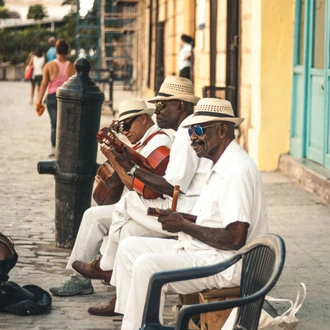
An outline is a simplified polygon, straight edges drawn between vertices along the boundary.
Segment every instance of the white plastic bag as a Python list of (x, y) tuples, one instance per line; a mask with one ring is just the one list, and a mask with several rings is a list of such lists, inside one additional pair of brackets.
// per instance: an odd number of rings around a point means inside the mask
[[(306, 287), (304, 283), (300, 283), (298, 287), (298, 291), (295, 303), (288, 299), (279, 299), (268, 296), (265, 297), (266, 300), (274, 302), (290, 302), (290, 308), (282, 314), (274, 318), (270, 315), (263, 309), (260, 317), (258, 330), (295, 330), (299, 320), (296, 318), (296, 314), (301, 307), (306, 297)], [(234, 308), (223, 326), (221, 330), (232, 330), (235, 322), (237, 312), (237, 308)], [(303, 291), (301, 302), (299, 303), (301, 295), (301, 288)]]
[[(295, 330), (299, 321), (296, 317), (296, 313), (298, 312), (302, 305), (306, 297), (306, 287), (304, 283), (300, 283), (298, 290), (297, 297), (295, 303), (288, 299), (277, 299), (266, 295), (266, 300), (274, 302), (290, 302), (290, 308), (282, 314), (274, 318), (266, 312), (267, 311), (262, 310), (258, 330)], [(301, 302), (299, 304), (301, 293), (301, 288), (303, 291)]]

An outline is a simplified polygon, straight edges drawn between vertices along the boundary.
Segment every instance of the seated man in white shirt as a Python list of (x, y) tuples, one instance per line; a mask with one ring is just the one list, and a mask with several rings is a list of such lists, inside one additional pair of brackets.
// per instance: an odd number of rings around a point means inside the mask
[[(100, 262), (99, 258), (94, 259), (99, 253), (104, 237), (107, 236), (112, 219), (112, 211), (114, 210), (115, 204), (94, 206), (85, 211), (79, 229), (74, 246), (72, 251), (66, 269), (75, 269), (74, 265), (77, 260), (88, 263), (95, 277), (106, 282), (110, 282), (111, 272), (103, 272), (99, 266)], [(129, 141), (137, 152), (146, 158), (158, 148), (164, 146), (170, 147), (172, 143), (171, 138), (161, 129), (154, 122), (152, 118), (154, 109), (147, 107), (146, 101), (136, 99), (122, 101), (119, 105), (119, 115), (118, 124), (119, 130)], [(52, 293), (59, 296), (71, 296), (79, 294), (88, 294), (94, 292), (90, 279), (77, 272), (65, 282), (57, 287), (49, 288)], [(123, 172), (120, 167), (112, 157), (108, 159), (119, 178), (125, 185), (122, 196), (130, 190), (133, 190), (132, 182), (133, 178), (127, 175), (126, 171)], [(146, 231), (141, 231), (136, 227), (135, 235), (142, 234)], [(100, 148), (109, 155), (105, 147)], [(120, 199), (121, 190), (118, 197)]]
[[(155, 209), (160, 215), (158, 219), (164, 230), (178, 235), (178, 241), (143, 237), (128, 237), (122, 241), (118, 250), (112, 278), (110, 283), (116, 287), (117, 301), (115, 297), (109, 304), (112, 308), (113, 314), (124, 314), (122, 330), (132, 330), (141, 327), (142, 316), (150, 277), (157, 271), (180, 269), (215, 264), (233, 255), (234, 252), (253, 239), (268, 232), (267, 213), (261, 176), (255, 163), (235, 140), (234, 130), (244, 119), (235, 117), (230, 102), (219, 99), (208, 98), (199, 100), (193, 116), (185, 122), (185, 127), (189, 127), (189, 133), (192, 147), (198, 156), (211, 159), (214, 164), (194, 208), (191, 213), (197, 216), (195, 221), (188, 221), (180, 213), (169, 210)], [(167, 284), (162, 295), (162, 306), (165, 299), (165, 291), (187, 294), (213, 288), (232, 287), (239, 285), (241, 265), (239, 263), (219, 274), (205, 278), (176, 282)]]

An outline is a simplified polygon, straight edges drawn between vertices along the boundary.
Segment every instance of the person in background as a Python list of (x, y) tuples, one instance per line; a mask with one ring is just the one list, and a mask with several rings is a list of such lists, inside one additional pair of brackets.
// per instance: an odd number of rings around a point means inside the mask
[(182, 36), (181, 34), (181, 46), (178, 57), (178, 64), (179, 76), (182, 77), (186, 78), (191, 79), (191, 70), (192, 64), (191, 60), (192, 52), (193, 39), (189, 36), (183, 34)]
[(33, 103), (35, 89), (36, 84), (38, 89), (36, 93), (39, 93), (39, 91), (42, 79), (43, 68), (45, 63), (45, 59), (42, 52), (41, 48), (37, 48), (34, 54), (34, 55), (31, 56), (29, 61), (28, 66), (33, 65), (33, 74), (31, 80), (31, 85), (30, 102), (31, 106)]
[(48, 87), (47, 102), (46, 100), (47, 109), (49, 113), (51, 124), (51, 143), (52, 149), (51, 153), (48, 157), (55, 157), (56, 132), (57, 112), (57, 105), (56, 90), (73, 75), (75, 74), (75, 70), (74, 66), (67, 58), (69, 51), (69, 46), (67, 42), (63, 39), (59, 39), (56, 43), (56, 59), (45, 64), (43, 74), (42, 80), (36, 104), (36, 109), (39, 116), (42, 112), (41, 111), (44, 107), (42, 104), (43, 97)]
[(50, 37), (48, 41), (50, 47), (47, 52), (46, 55), (47, 62), (51, 61), (55, 59), (56, 59), (56, 49), (55, 45), (56, 43), (56, 39), (54, 37)]

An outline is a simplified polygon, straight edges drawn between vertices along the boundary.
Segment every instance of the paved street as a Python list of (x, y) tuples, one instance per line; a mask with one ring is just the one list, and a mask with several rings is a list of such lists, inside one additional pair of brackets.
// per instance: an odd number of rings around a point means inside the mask
[[(71, 250), (54, 247), (54, 220), (55, 208), (54, 197), (55, 183), (52, 175), (39, 175), (37, 171), (37, 161), (46, 159), (50, 151), (50, 123), (47, 111), (40, 117), (37, 116), (33, 106), (29, 105), (30, 84), (26, 82), (0, 82), (0, 206), (0, 231), (14, 239), (19, 258), (17, 265), (10, 273), (10, 279), (22, 285), (29, 284), (36, 284), (47, 290), (51, 287), (60, 283), (67, 278), (68, 272), (64, 269)], [(306, 301), (297, 316), (300, 320), (298, 330), (329, 330), (330, 318), (329, 254), (330, 250), (330, 205), (325, 203), (319, 198), (276, 171), (263, 174), (268, 207), (271, 232), (281, 235), (286, 242), (287, 254), (285, 268), (277, 285), (270, 295), (279, 298), (295, 299), (299, 282), (305, 282), (308, 291)], [(106, 303), (114, 296), (114, 289), (103, 285), (98, 281), (93, 281), (95, 293), (90, 295), (62, 298), (53, 296), (53, 304), (50, 312), (44, 315), (23, 317), (0, 313), (0, 329), (120, 329), (120, 318), (103, 318), (90, 315), (87, 311), (88, 307)], [(115, 108), (122, 99), (135, 97), (132, 91), (114, 90)], [(170, 322), (172, 317), (170, 307), (177, 302), (174, 294), (167, 298), (166, 322)], [(112, 121), (112, 113), (105, 108), (102, 114), (101, 127)], [(276, 311), (283, 312), (288, 306), (282, 304), (275, 304)], [(103, 161), (102, 155), (98, 155), (98, 163)]]

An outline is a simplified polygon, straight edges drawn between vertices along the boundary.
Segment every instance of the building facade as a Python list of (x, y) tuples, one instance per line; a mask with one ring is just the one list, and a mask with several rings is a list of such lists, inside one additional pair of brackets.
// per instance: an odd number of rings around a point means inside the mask
[[(136, 75), (140, 77), (140, 89), (152, 95), (158, 91), (161, 81), (168, 75), (178, 75), (177, 62), (180, 45), (180, 36), (186, 33), (194, 38), (193, 77), (196, 96), (212, 96), (223, 91), (222, 95), (231, 101), (237, 115), (246, 118), (238, 132), (238, 140), (255, 160), (261, 170), (273, 170), (277, 168), (279, 155), (290, 151), (290, 140), (293, 62), (294, 33), (294, 1), (282, 0), (156, 0), (137, 4), (144, 7), (140, 18), (144, 23), (144, 34), (148, 38), (143, 50), (144, 68), (136, 67)], [(208, 87), (216, 87), (215, 94), (206, 93)]]

